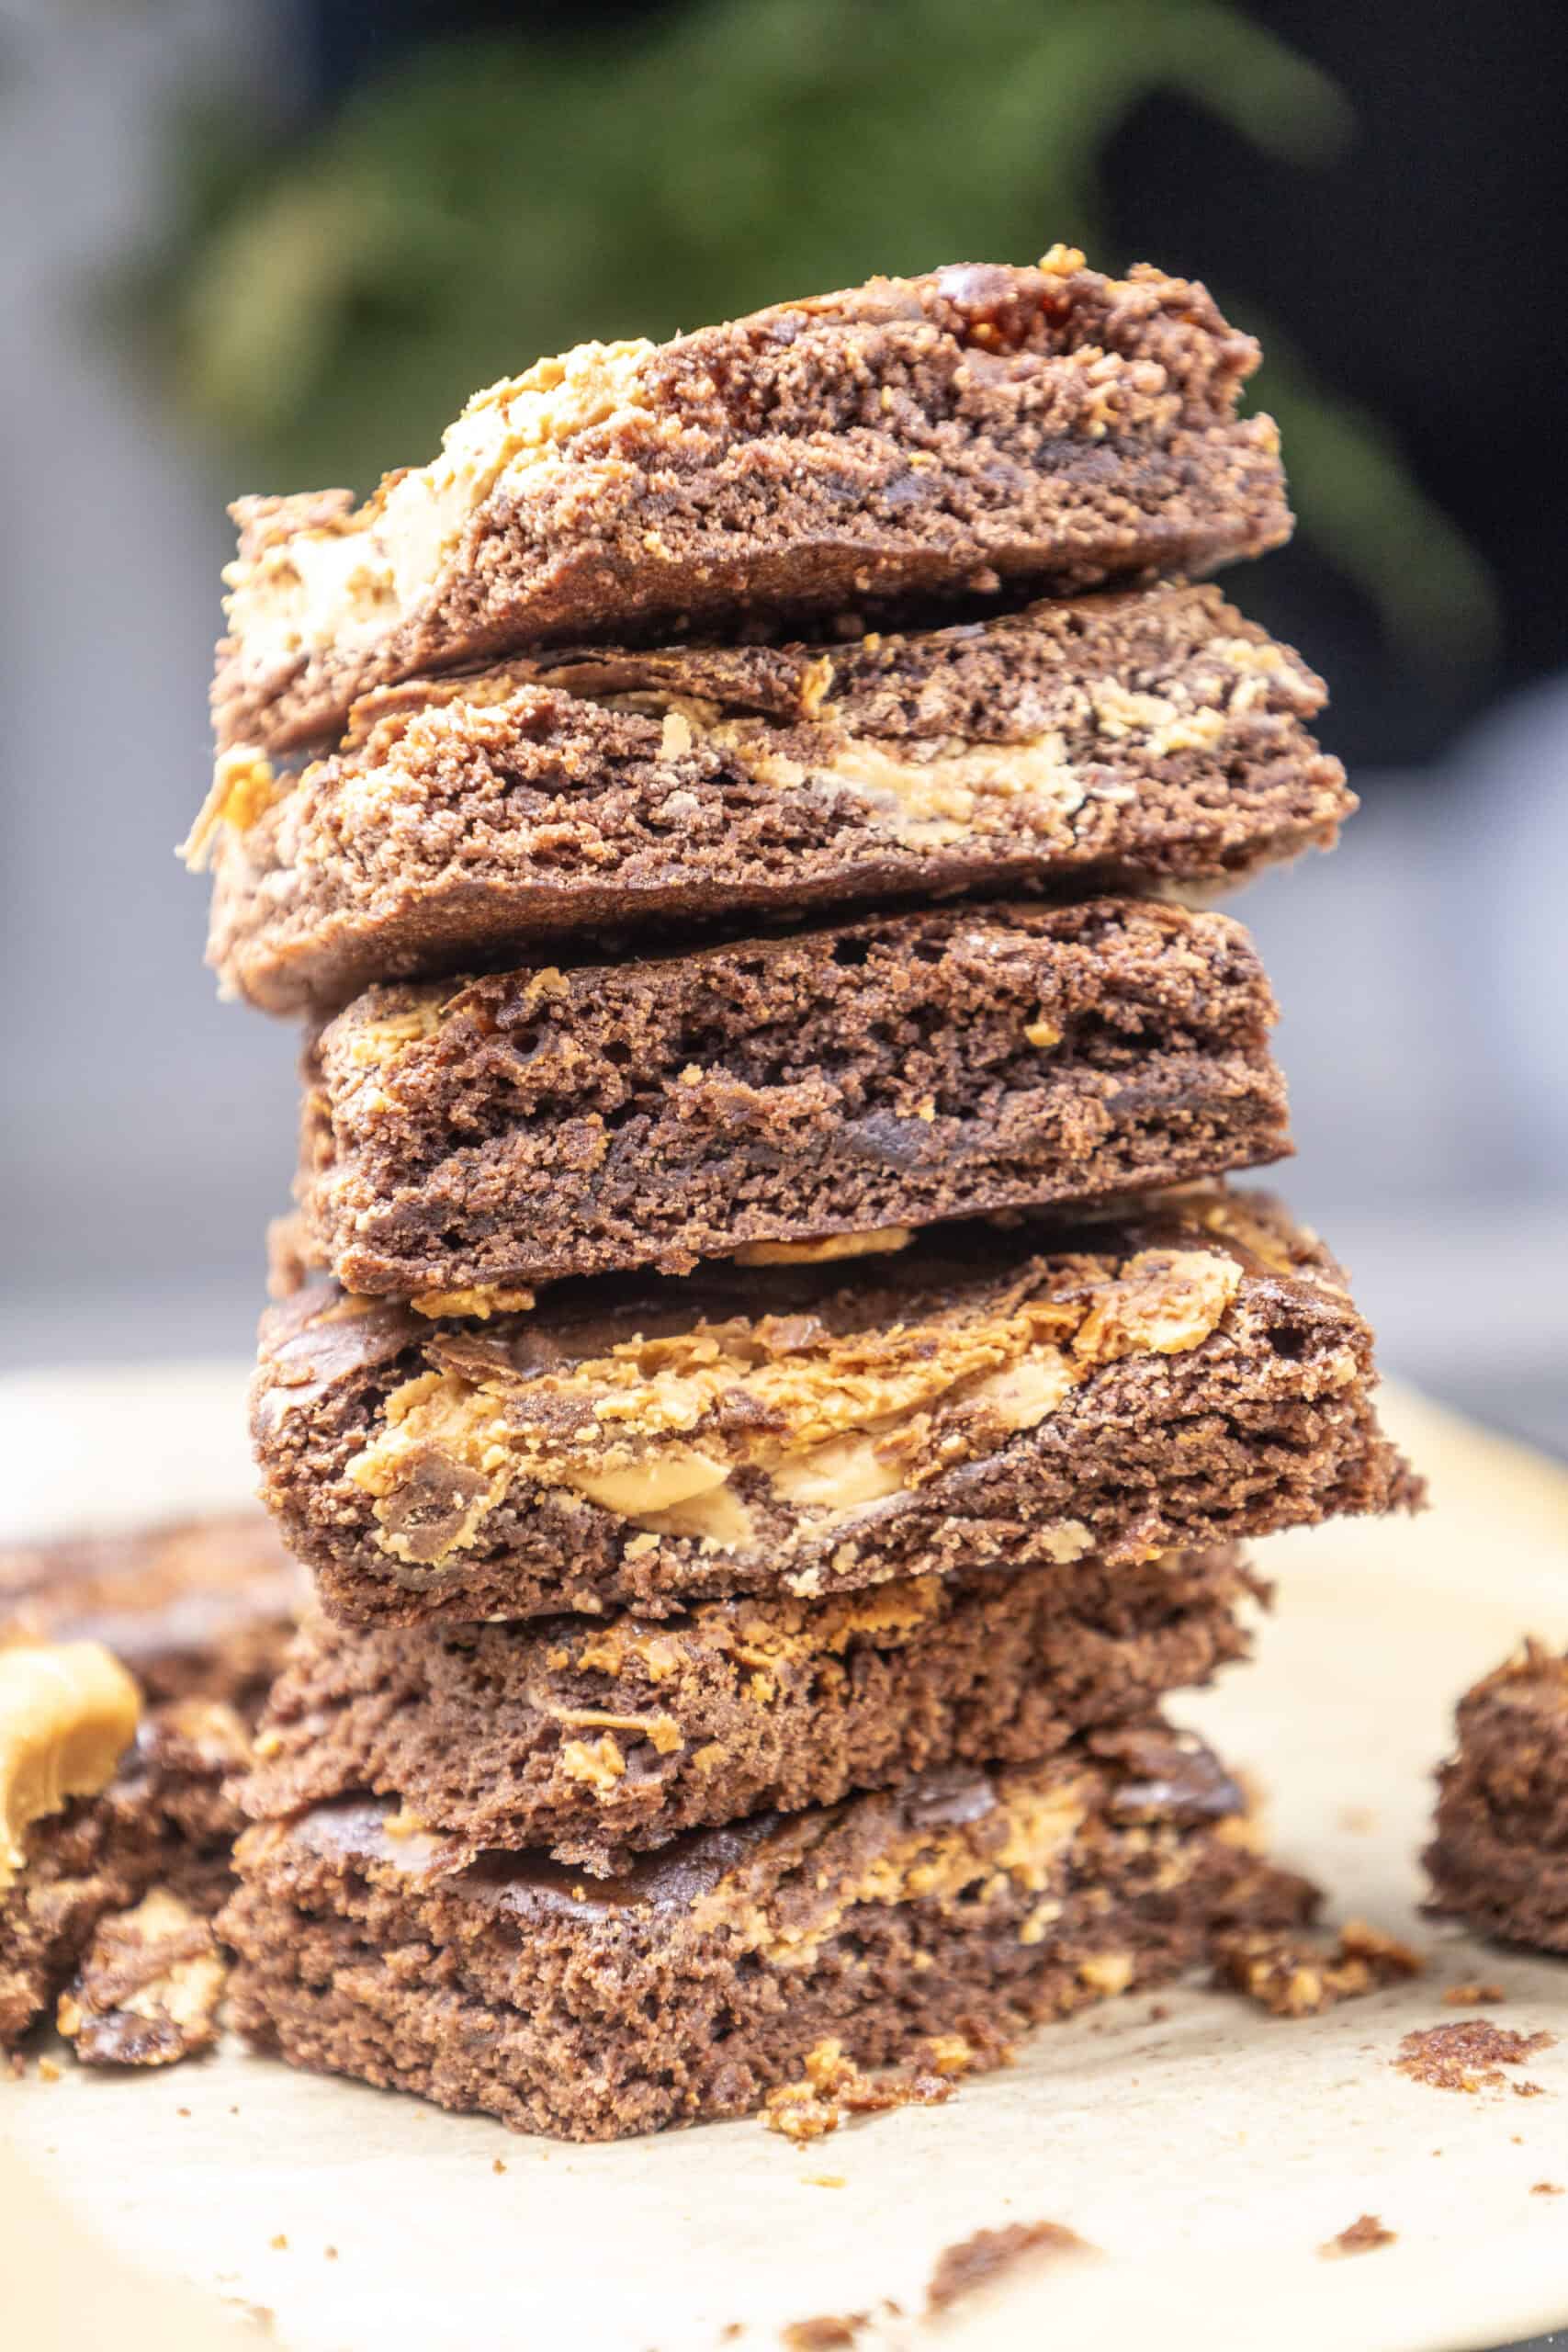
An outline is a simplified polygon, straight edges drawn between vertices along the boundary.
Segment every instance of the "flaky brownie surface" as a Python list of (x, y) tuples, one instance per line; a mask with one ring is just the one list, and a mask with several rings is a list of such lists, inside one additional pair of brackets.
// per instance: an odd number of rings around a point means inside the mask
[(423, 1625), (346, 1631), (320, 1617), (307, 1623), (257, 1736), (257, 1766), (241, 1796), (247, 1813), (265, 1819), (363, 1792), (400, 1798), (403, 1821), (436, 1834), (454, 1860), (491, 1847), (540, 1849), (601, 1876), (681, 1831), (769, 1808), (791, 1811), (948, 1764), (1036, 1760), (1085, 1727), (1145, 1714), (1170, 1690), (1200, 1684), (1248, 1646), (1238, 1608), (1258, 1589), (1232, 1551), (1110, 1568), (1089, 1560), (996, 1577), (904, 1579), (822, 1602), (776, 1598), (708, 1602), (667, 1619), (548, 1620), (518, 1625)]
[(1147, 590), (1038, 604), (987, 622), (815, 645), (569, 650), (372, 694), (357, 704), (341, 748), (296, 772), (240, 751), (224, 755), (190, 854), (216, 866), (209, 956), (226, 989), (276, 1012), (342, 1001), (372, 980), (491, 966), (588, 932), (654, 937), (671, 922), (775, 920), (838, 902), (1032, 887), (1065, 896), (1118, 885), (1216, 884), (1314, 844), (1327, 848), (1355, 801), (1307, 729), (1325, 690), (1299, 657), (1244, 619), (1212, 588), (1160, 583)]
[(183, 1697), (149, 1708), (113, 1777), (99, 1792), (73, 1798), (61, 1810), (33, 1823), (23, 1838), (20, 1867), (0, 1892), (0, 2050), (7, 2047), (53, 2007), (102, 1927), (161, 1891), (197, 1920), (210, 1918), (231, 1889), (230, 1856), (242, 1819), (226, 1785), (249, 1762), (249, 1736), (240, 1715), (226, 1702)]
[(242, 1885), (221, 1925), (237, 1951), (235, 2020), (259, 2044), (299, 2064), (415, 2092), (453, 2109), (488, 2110), (515, 2128), (601, 2140), (750, 2109), (826, 2037), (864, 2065), (899, 2059), (930, 2035), (961, 2032), (978, 2053), (1104, 1995), (1165, 1981), (1200, 1959), (1217, 1929), (1295, 1922), (1311, 1913), (1313, 1890), (1256, 1857), (1240, 1792), (1202, 1744), (1156, 1721), (1080, 1738), (1043, 1763), (989, 1773), (936, 1772), (842, 1804), (689, 1833), (608, 1883), (583, 1878), (536, 1854), (494, 1852), (451, 1874), (428, 1835), (400, 1827), (389, 1802), (351, 1798), (248, 1831), (238, 1849)]
[(1461, 1698), (1458, 1708), (1456, 1749), (1439, 1770), (1435, 1838), (1425, 1855), (1437, 1908), (1462, 1918), (1482, 1933), (1547, 1950), (1568, 1951), (1568, 1658), (1533, 1639)]
[(1237, 393), (1259, 358), (1256, 344), (1228, 326), (1203, 288), (1144, 266), (1119, 281), (1085, 268), (1081, 254), (1058, 246), (1035, 268), (967, 265), (777, 306), (665, 344), (588, 345), (475, 396), (432, 463), (390, 474), (363, 508), (345, 492), (243, 500), (213, 698), (220, 741), (270, 747), (332, 729), (358, 693), (505, 647), (760, 614), (825, 614), (909, 595), (996, 595), (1005, 581), (1033, 579), (1060, 592), (1147, 571), (1196, 571), (1278, 544), (1291, 528), (1272, 422), (1235, 416)]
[(897, 1254), (851, 1265), (713, 1268), (682, 1279), (631, 1278), (558, 1285), (531, 1312), (445, 1320), (313, 1283), (265, 1317), (252, 1418), (265, 1494), (332, 1613), (349, 1621), (513, 1617), (630, 1605), (657, 1615), (696, 1598), (773, 1591), (810, 1599), (899, 1577), (1077, 1559), (1137, 1560), (1414, 1498), (1416, 1484), (1378, 1429), (1371, 1402), (1371, 1341), (1328, 1254), (1264, 1196), (1201, 1187), (1119, 1218), (936, 1227)]
[(0, 1646), (9, 1641), (100, 1642), (126, 1665), (149, 1700), (202, 1696), (231, 1702), (246, 1714), (254, 1711), (280, 1664), (294, 1627), (303, 1580), (265, 1511), (253, 1509), (115, 1533), (80, 1536), (0, 1548)]
[(1224, 916), (1113, 899), (1068, 908), (982, 907), (904, 914), (672, 956), (369, 990), (319, 1036), (310, 1061), (299, 1196), (309, 1251), (351, 1291), (398, 1297), (517, 1289), (562, 1276), (654, 1267), (671, 1274), (766, 1244), (851, 1246), (866, 1233), (896, 1247), (910, 1227), (957, 1216), (1048, 1202), (1088, 1202), (1257, 1164), (1289, 1151), (1283, 1083), (1267, 1049), (1274, 1001), (1247, 934)]

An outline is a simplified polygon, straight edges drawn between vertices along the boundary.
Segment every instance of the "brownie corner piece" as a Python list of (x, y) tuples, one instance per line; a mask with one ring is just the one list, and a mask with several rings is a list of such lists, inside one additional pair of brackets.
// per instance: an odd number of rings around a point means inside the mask
[(937, 1221), (1020, 1207), (1084, 1204), (1254, 1166), (1290, 1152), (1284, 1085), (1268, 1050), (1275, 1003), (1251, 940), (1226, 916), (1111, 898), (1064, 907), (987, 904), (881, 916), (666, 956), (495, 974), (457, 983), (374, 987), (318, 1035), (310, 1058), (298, 1195), (310, 1252), (353, 1292), (398, 1297), (515, 1291), (562, 1277), (655, 1268), (669, 1274), (746, 1252), (852, 1254), (857, 1236), (891, 1238)]
[(515, 2129), (600, 2141), (751, 2110), (827, 2037), (864, 2066), (897, 2061), (942, 2032), (995, 2048), (1025, 2028), (1119, 1990), (1167, 1982), (1203, 1958), (1214, 1933), (1239, 1925), (1293, 1924), (1312, 1910), (1314, 1892), (1253, 1852), (1241, 1792), (1202, 1743), (1153, 1721), (1078, 1742), (1044, 1763), (1001, 1771), (935, 1773), (830, 1808), (759, 1816), (677, 1838), (613, 1882), (589, 1882), (536, 1854), (493, 1851), (457, 1871), (443, 1871), (430, 1838), (400, 1833), (390, 1804), (352, 1798), (250, 1829), (239, 1846), (240, 1885), (221, 1928), (240, 1955), (233, 2007), (242, 2031), (295, 2064), (418, 2093), (446, 2107), (491, 2112)]
[(1533, 1637), (1462, 1696), (1457, 1708), (1455, 1747), (1439, 1769), (1434, 1838), (1424, 1854), (1436, 1910), (1462, 1919), (1478, 1932), (1538, 1949), (1568, 1952), (1568, 1657)]
[(658, 1615), (706, 1597), (774, 1591), (809, 1600), (903, 1576), (1030, 1566), (1089, 1555), (1130, 1561), (1418, 1500), (1419, 1487), (1375, 1419), (1371, 1336), (1327, 1251), (1262, 1195), (1200, 1186), (1100, 1218), (937, 1227), (884, 1259), (561, 1283), (531, 1311), (464, 1321), (310, 1285), (265, 1317), (252, 1418), (265, 1494), (332, 1613), (355, 1623), (500, 1617), (633, 1607)]

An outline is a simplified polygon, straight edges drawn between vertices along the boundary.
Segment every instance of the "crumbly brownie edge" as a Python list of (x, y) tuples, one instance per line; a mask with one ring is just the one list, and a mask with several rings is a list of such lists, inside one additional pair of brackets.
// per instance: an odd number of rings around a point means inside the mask
[(1087, 1561), (966, 1582), (924, 1577), (833, 1602), (711, 1603), (674, 1620), (550, 1621), (529, 1626), (380, 1628), (347, 1634), (319, 1617), (305, 1627), (258, 1734), (258, 1762), (240, 1797), (252, 1818), (278, 1817), (360, 1791), (399, 1798), (404, 1815), (443, 1837), (454, 1856), (490, 1847), (536, 1848), (601, 1876), (679, 1832), (763, 1809), (792, 1811), (953, 1763), (982, 1765), (1040, 1758), (1086, 1728), (1147, 1713), (1172, 1689), (1200, 1686), (1251, 1646), (1239, 1606), (1263, 1592), (1233, 1551), (1107, 1569)]
[(1228, 918), (1133, 901), (1100, 900), (1070, 908), (994, 907), (886, 918), (648, 961), (502, 975), (442, 989), (377, 987), (327, 1027), (310, 1058), (298, 1193), (309, 1253), (355, 1292), (392, 1297), (512, 1286), (648, 1265), (675, 1274), (752, 1243), (803, 1242), (1048, 1202), (1071, 1204), (1215, 1175), (1288, 1154), (1284, 1085), (1267, 1051), (1274, 1001), (1251, 942)]
[(1121, 1989), (1166, 1982), (1200, 1960), (1216, 1929), (1299, 1922), (1313, 1910), (1314, 1891), (1256, 1858), (1242, 1826), (1240, 1793), (1200, 1743), (1155, 1724), (1100, 1736), (1044, 1766), (997, 1775), (932, 1775), (826, 1812), (759, 1819), (674, 1842), (625, 1880), (592, 1887), (533, 1857), (493, 1856), (455, 1878), (418, 1878), (429, 1841), (386, 1837), (383, 1808), (355, 1801), (249, 1832), (240, 1847), (241, 1889), (220, 1923), (240, 1953), (233, 2013), (242, 2031), (297, 2064), (348, 2075), (566, 2138), (605, 2139), (749, 2110), (828, 2036), (863, 2065), (904, 2058), (927, 2036), (957, 2031), (986, 2059), (1024, 2028)]

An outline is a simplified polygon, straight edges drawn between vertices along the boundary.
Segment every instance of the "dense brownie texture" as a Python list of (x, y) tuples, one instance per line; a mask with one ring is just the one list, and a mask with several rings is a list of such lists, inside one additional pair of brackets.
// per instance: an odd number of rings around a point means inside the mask
[(521, 971), (461, 984), (373, 988), (320, 1035), (309, 1061), (299, 1197), (308, 1252), (354, 1292), (398, 1297), (518, 1288), (568, 1275), (654, 1268), (673, 1274), (754, 1246), (852, 1237), (1024, 1204), (1089, 1202), (1272, 1160), (1290, 1151), (1283, 1084), (1267, 1049), (1274, 1001), (1247, 934), (1225, 917), (1112, 899), (1068, 908), (971, 908), (886, 917), (655, 960)]
[(1437, 1909), (1461, 1917), (1480, 1932), (1541, 1949), (1568, 1952), (1568, 1659), (1533, 1640), (1466, 1694), (1458, 1706), (1456, 1752), (1439, 1770), (1435, 1840), (1425, 1852)]
[(993, 621), (818, 646), (569, 651), (376, 693), (356, 705), (343, 746), (294, 775), (240, 754), (225, 755), (190, 853), (216, 865), (209, 956), (225, 989), (277, 1012), (340, 1002), (370, 981), (493, 966), (588, 933), (651, 936), (663, 926), (794, 917), (838, 903), (1032, 888), (1057, 897), (1179, 882), (1210, 888), (1313, 845), (1327, 849), (1354, 804), (1340, 769), (1306, 730), (1325, 690), (1299, 657), (1246, 621), (1212, 588), (1161, 583), (1145, 592), (1039, 604)]
[(1037, 1760), (1085, 1728), (1145, 1714), (1172, 1689), (1201, 1684), (1249, 1646), (1237, 1607), (1258, 1589), (1232, 1551), (1110, 1569), (1090, 1560), (1003, 1576), (902, 1580), (833, 1600), (716, 1600), (668, 1619), (548, 1620), (530, 1624), (423, 1625), (347, 1633), (321, 1618), (307, 1623), (257, 1736), (258, 1764), (241, 1797), (247, 1814), (272, 1818), (355, 1792), (398, 1795), (419, 1826), (442, 1837), (449, 1860), (468, 1860), (485, 1848), (538, 1849), (603, 1876), (681, 1831), (766, 1809), (792, 1811), (944, 1765)]
[(538, 1854), (495, 1852), (450, 1875), (428, 1835), (389, 1833), (389, 1803), (354, 1797), (248, 1831), (237, 1849), (242, 1884), (220, 1926), (242, 1957), (233, 1980), (235, 2022), (259, 2044), (299, 2064), (416, 2092), (451, 2109), (489, 2110), (513, 2127), (580, 2140), (607, 2139), (751, 2109), (827, 2037), (861, 2065), (902, 2059), (927, 2035), (957, 2033), (988, 2052), (1024, 2027), (1115, 1992), (1166, 1982), (1201, 1958), (1217, 1930), (1293, 1922), (1311, 1913), (1314, 1891), (1251, 1853), (1242, 1796), (1201, 1743), (1153, 1723), (1083, 1737), (1044, 1763), (994, 1773), (932, 1773), (834, 1807), (690, 1832), (609, 1883), (581, 1879)]
[(85, 1955), (101, 1923), (139, 1905), (153, 1889), (164, 1889), (202, 1920), (214, 1915), (231, 1888), (230, 1856), (241, 1818), (225, 1785), (249, 1760), (249, 1742), (243, 1720), (226, 1702), (180, 1698), (149, 1709), (114, 1779), (98, 1795), (73, 1799), (62, 1811), (33, 1824), (25, 1836), (23, 1868), (0, 1898), (0, 2048), (8, 2047), (49, 2008)]
[(778, 306), (666, 344), (589, 345), (476, 395), (430, 466), (393, 473), (360, 510), (347, 492), (244, 500), (213, 698), (220, 741), (272, 747), (327, 733), (359, 693), (507, 647), (757, 614), (820, 614), (916, 596), (991, 596), (1021, 579), (1067, 591), (1151, 571), (1198, 571), (1280, 544), (1291, 530), (1272, 421), (1235, 417), (1238, 391), (1260, 356), (1253, 340), (1230, 329), (1203, 288), (1142, 266), (1122, 282), (1086, 269), (1079, 254), (1057, 247), (1037, 269), (970, 265)]
[(252, 1415), (265, 1495), (333, 1614), (347, 1622), (496, 1618), (632, 1606), (656, 1615), (700, 1597), (764, 1592), (815, 1598), (897, 1577), (1067, 1562), (1094, 1553), (1117, 1564), (1416, 1499), (1419, 1487), (1378, 1428), (1371, 1402), (1371, 1342), (1331, 1258), (1265, 1196), (1204, 1187), (1112, 1219), (966, 1224), (928, 1231), (899, 1254), (842, 1267), (758, 1267), (560, 1284), (533, 1313), (443, 1321), (315, 1283), (265, 1317)]
[(303, 1577), (285, 1552), (265, 1512), (251, 1510), (117, 1534), (85, 1536), (0, 1549), (0, 1646), (9, 1641), (100, 1642), (123, 1662), (150, 1701), (201, 1696), (232, 1702), (245, 1715), (254, 1713), (282, 1661), (294, 1624)]

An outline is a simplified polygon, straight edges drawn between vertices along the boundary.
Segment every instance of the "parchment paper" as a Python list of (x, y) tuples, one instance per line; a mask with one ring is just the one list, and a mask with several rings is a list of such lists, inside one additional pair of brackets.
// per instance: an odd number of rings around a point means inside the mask
[[(1269, 1791), (1275, 1851), (1326, 1885), (1332, 1917), (1362, 1916), (1418, 1943), (1430, 1962), (1424, 1978), (1304, 2022), (1272, 2021), (1236, 1997), (1198, 1988), (1170, 1994), (1164, 2021), (1136, 1996), (1034, 2034), (1011, 2069), (963, 2087), (948, 2107), (873, 2118), (800, 2151), (747, 2120), (601, 2149), (570, 2149), (226, 2051), (211, 2061), (123, 2081), (74, 2069), (0, 2086), (0, 2343), (11, 2346), (199, 2346), (248, 2337), (306, 2352), (455, 2352), (568, 2342), (585, 2352), (775, 2345), (787, 2323), (870, 2313), (856, 2346), (1113, 2346), (1419, 2352), (1499, 2344), (1568, 2321), (1568, 2195), (1531, 2194), (1538, 2182), (1568, 2188), (1568, 1965), (1489, 1949), (1419, 1918), (1416, 1858), (1454, 1696), (1529, 1629), (1568, 1638), (1568, 1475), (1407, 1396), (1390, 1396), (1388, 1418), (1432, 1479), (1437, 1508), (1412, 1525), (1348, 1526), (1278, 1540), (1259, 1555), (1281, 1589), (1255, 1664), (1177, 1708)], [(245, 1489), (236, 1367), (0, 1385), (0, 1427), (18, 1526), (213, 1502)], [(1522, 2070), (1544, 2095), (1439, 2093), (1391, 2066), (1404, 2031), (1472, 2013), (1443, 2005), (1444, 1987), (1480, 1978), (1506, 1988), (1496, 2020), (1563, 2037)], [(1022, 2267), (930, 2323), (924, 2292), (938, 2254), (977, 2231), (1043, 2219), (1068, 2226), (1102, 2258)], [(1395, 2242), (1353, 2259), (1325, 2260), (1316, 2249), (1365, 2211), (1379, 2216)]]

